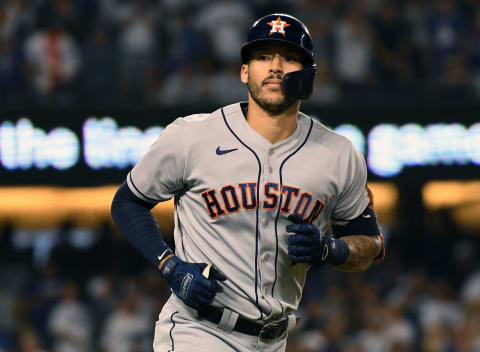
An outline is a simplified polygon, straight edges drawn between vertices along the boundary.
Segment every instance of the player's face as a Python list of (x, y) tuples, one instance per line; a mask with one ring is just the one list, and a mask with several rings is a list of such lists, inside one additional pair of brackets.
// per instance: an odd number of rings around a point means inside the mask
[(255, 102), (265, 110), (275, 113), (280, 113), (286, 110), (297, 101), (285, 96), (282, 86), (282, 81), (285, 74), (290, 72), (302, 70), (301, 55), (289, 46), (282, 43), (267, 43), (260, 48), (257, 48), (252, 52), (251, 59), (248, 64), (242, 65), (241, 76), (242, 82), (247, 84), (250, 95)]

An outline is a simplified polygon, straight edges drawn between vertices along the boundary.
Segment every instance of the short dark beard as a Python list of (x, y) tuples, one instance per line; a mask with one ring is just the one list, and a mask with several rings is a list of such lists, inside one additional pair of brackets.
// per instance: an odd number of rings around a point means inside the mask
[[(264, 98), (260, 97), (261, 87), (255, 84), (248, 78), (247, 86), (249, 91), (252, 98), (260, 107), (269, 112), (278, 114), (283, 112), (292, 106), (296, 101), (296, 100), (289, 98), (285, 96), (280, 102), (276, 103), (271, 100)], [(262, 86), (266, 80), (270, 79), (274, 79), (277, 77), (271, 76), (262, 82)]]

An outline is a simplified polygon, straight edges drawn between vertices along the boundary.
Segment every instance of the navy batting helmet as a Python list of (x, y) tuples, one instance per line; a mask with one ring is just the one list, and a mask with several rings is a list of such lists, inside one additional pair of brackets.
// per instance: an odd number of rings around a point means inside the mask
[(286, 96), (296, 99), (306, 99), (311, 95), (313, 88), (313, 82), (316, 72), (316, 65), (314, 64), (313, 45), (312, 39), (307, 28), (301, 21), (294, 17), (286, 14), (279, 14), (278, 13), (268, 15), (257, 20), (248, 31), (246, 42), (241, 46), (241, 55), (242, 63), (246, 64), (250, 60), (251, 50), (259, 46), (268, 41), (278, 41), (286, 43), (293, 46), (303, 56), (303, 69), (299, 71), (291, 72), (285, 75), (283, 79), (283, 88)]

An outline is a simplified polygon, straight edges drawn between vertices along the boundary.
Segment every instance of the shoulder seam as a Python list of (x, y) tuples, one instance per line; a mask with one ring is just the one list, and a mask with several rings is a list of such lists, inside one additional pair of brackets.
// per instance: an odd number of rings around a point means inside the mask
[[(204, 119), (209, 119), (209, 118), (214, 116), (215, 112), (211, 112), (213, 113), (209, 113), (193, 114), (185, 116), (179, 117), (181, 120), (194, 123), (195, 122), (202, 122), (206, 120)], [(198, 116), (202, 118), (201, 120), (191, 119), (188, 118), (196, 117), (194, 116)]]
[(228, 113), (226, 115), (224, 110), (224, 115), (227, 116), (228, 116), (235, 113), (237, 111), (231, 111)]

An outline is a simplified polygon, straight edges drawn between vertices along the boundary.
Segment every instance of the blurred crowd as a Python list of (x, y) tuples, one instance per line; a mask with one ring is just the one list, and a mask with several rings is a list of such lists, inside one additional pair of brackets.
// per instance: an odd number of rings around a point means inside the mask
[[(4, 108), (47, 107), (75, 108), (79, 106), (130, 107), (176, 106), (190, 104), (226, 104), (246, 98), (246, 90), (239, 80), (239, 50), (248, 28), (257, 17), (272, 12), (288, 12), (305, 22), (313, 36), (318, 69), (311, 104), (331, 104), (358, 101), (382, 102), (415, 99), (480, 99), (480, 0), (101, 0), (0, 0), (0, 105)], [(416, 214), (401, 220), (410, 224), (386, 232), (388, 258), (365, 273), (342, 274), (326, 267), (310, 270), (299, 314), (302, 319), (297, 329), (290, 334), (287, 352), (480, 352), (480, 242), (477, 238), (464, 236), (448, 223), (441, 223), (430, 233), (426, 232)], [(51, 230), (27, 230), (5, 227), (0, 229), (0, 352), (151, 352), (155, 320), (170, 293), (157, 271), (133, 249), (115, 229), (107, 224), (100, 228), (84, 229), (69, 225)]]
[(157, 271), (133, 251), (132, 247), (117, 234), (112, 233), (109, 227), (94, 229), (84, 229), (67, 226), (58, 229), (38, 230), (4, 229), (0, 237), (1, 246), (0, 265), (0, 352), (88, 352), (98, 351), (135, 352), (152, 350), (153, 331), (156, 318), (168, 295), (168, 291)]
[(190, 104), (224, 104), (246, 98), (246, 90), (239, 80), (239, 50), (249, 27), (257, 17), (273, 12), (287, 12), (301, 19), (309, 28), (314, 40), (318, 71), (314, 94), (309, 103), (326, 104), (355, 100), (370, 101), (421, 99), (475, 99), (480, 97), (480, 0), (169, 0), (1, 0), (0, 5), (0, 101), (3, 106), (19, 107), (32, 106), (148, 106)]
[[(152, 350), (153, 333), (157, 316), (170, 293), (158, 271), (142, 257), (109, 223), (100, 228), (83, 228), (67, 225), (61, 228), (45, 230), (30, 230), (5, 227), (0, 233), (0, 352), (144, 352)], [(289, 336), (286, 352), (480, 352), (480, 266), (478, 260), (480, 241), (476, 238), (454, 233), (445, 221), (440, 229), (430, 234), (410, 232), (408, 236), (401, 232), (389, 231), (384, 227), (388, 254), (385, 261), (374, 265), (369, 271), (362, 273), (340, 273), (326, 266), (309, 271), (302, 301), (297, 313), (303, 320)]]

